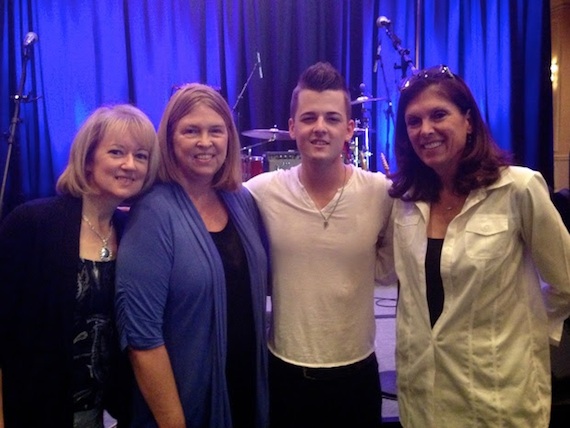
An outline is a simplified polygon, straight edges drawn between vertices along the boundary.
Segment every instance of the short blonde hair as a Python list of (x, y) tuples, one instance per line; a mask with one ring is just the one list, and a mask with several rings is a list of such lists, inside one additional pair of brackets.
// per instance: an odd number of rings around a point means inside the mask
[(145, 191), (155, 182), (159, 161), (158, 141), (154, 126), (146, 114), (139, 109), (129, 104), (120, 104), (98, 107), (87, 119), (80, 128), (75, 137), (71, 147), (68, 164), (56, 183), (56, 189), (59, 194), (66, 194), (78, 197), (95, 192), (89, 181), (89, 174), (86, 167), (93, 161), (94, 153), (100, 142), (110, 135), (128, 134), (145, 148), (149, 153), (148, 171), (142, 186), (141, 192)]
[(230, 191), (238, 189), (241, 185), (241, 160), (240, 151), (241, 147), (237, 130), (229, 107), (225, 99), (214, 89), (207, 85), (196, 83), (190, 83), (181, 86), (170, 99), (163, 114), (158, 130), (158, 138), (161, 155), (161, 160), (158, 172), (159, 179), (164, 182), (175, 182), (181, 184), (184, 180), (174, 154), (173, 139), (174, 132), (180, 120), (187, 115), (200, 104), (210, 108), (222, 117), (228, 132), (228, 145), (226, 158), (219, 171), (213, 177), (213, 188)]

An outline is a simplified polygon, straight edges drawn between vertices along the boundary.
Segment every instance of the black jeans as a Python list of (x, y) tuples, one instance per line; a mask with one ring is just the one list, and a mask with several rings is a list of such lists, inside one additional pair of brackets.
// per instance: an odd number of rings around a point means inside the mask
[(298, 366), (287, 363), (270, 353), (269, 360), (270, 408), (271, 428), (313, 428), (317, 427), (378, 428), (381, 423), (381, 392), (377, 361), (374, 353), (362, 361), (350, 365), (331, 368), (311, 368)]

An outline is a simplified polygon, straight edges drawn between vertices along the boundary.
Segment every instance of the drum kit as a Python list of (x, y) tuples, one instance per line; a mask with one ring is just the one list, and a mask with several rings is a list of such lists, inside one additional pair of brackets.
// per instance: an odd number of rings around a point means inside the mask
[[(292, 141), (288, 131), (282, 130), (275, 127), (264, 129), (254, 129), (243, 131), (242, 135), (263, 141), (250, 145), (242, 147), (242, 177), (244, 181), (263, 172), (281, 169), (287, 169), (300, 163), (301, 159), (299, 153), (293, 150), (278, 152), (267, 152), (262, 156), (252, 155), (252, 149), (278, 140)], [(387, 98), (375, 97), (370, 97), (363, 94), (351, 101), (351, 106), (361, 106), (360, 118), (355, 119), (356, 126), (354, 130), (353, 138), (345, 144), (343, 154), (344, 162), (366, 170), (370, 168), (370, 158), (373, 154), (370, 150), (371, 134), (375, 131), (369, 127), (369, 117), (367, 105), (371, 103), (385, 101)]]
[[(281, 140), (291, 140), (291, 138), (288, 131), (280, 130), (276, 126), (266, 129), (255, 129), (244, 131), (241, 134), (251, 138), (263, 140), (262, 142), (243, 147), (241, 150), (248, 153), (241, 156), (242, 166), (242, 177), (243, 181), (247, 181), (248, 179), (265, 171), (269, 171), (277, 169), (286, 169), (287, 165), (283, 165), (270, 168), (270, 161), (272, 154), (271, 152), (266, 152), (265, 156), (255, 156), (251, 154), (251, 150), (256, 147), (267, 144), (274, 141)], [(293, 166), (292, 164), (287, 167)], [(290, 153), (295, 154), (295, 152)]]

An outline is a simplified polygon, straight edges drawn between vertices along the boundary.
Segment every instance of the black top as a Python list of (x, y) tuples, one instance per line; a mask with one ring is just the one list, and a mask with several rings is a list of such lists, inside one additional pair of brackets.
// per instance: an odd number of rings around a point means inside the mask
[(227, 311), (227, 350), (226, 373), (232, 418), (234, 428), (249, 428), (255, 426), (255, 381), (256, 377), (255, 332), (250, 279), (247, 259), (239, 235), (233, 223), (230, 219), (223, 231), (210, 233), (222, 259), (226, 281)]
[(425, 263), (426, 281), (427, 288), (426, 291), (427, 300), (430, 316), (430, 320), (432, 328), (442, 312), (444, 303), (444, 292), (440, 270), (441, 264), (441, 256), (444, 239), (438, 239), (428, 238), (428, 243)]
[(111, 354), (117, 339), (113, 323), (114, 295), (115, 261), (102, 262), (80, 259), (77, 283), (73, 346), (73, 361), (74, 373), (73, 378), (74, 412), (98, 408), (102, 411), (103, 399), (103, 386), (109, 382), (109, 369), (112, 359)]

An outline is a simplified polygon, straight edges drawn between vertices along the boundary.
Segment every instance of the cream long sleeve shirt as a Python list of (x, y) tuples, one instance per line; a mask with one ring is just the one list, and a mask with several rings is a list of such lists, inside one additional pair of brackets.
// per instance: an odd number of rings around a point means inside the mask
[(560, 337), (563, 320), (570, 314), (570, 237), (557, 211), (550, 201), (546, 184), (539, 173), (520, 167), (508, 167), (494, 185), (471, 192), (460, 214), (450, 223), (444, 241), (441, 258), (441, 273), (445, 296), (443, 311), (432, 330), (426, 297), (425, 260), (427, 243), (426, 226), (429, 221), (429, 203), (397, 201), (394, 206), (394, 240), (396, 269), (401, 283), (397, 315), (397, 350), (398, 396), (401, 421), (404, 427), (547, 427), (549, 423), (551, 390), (549, 348), (549, 333), (555, 340)]

